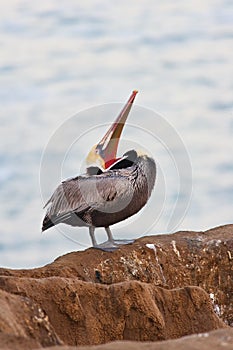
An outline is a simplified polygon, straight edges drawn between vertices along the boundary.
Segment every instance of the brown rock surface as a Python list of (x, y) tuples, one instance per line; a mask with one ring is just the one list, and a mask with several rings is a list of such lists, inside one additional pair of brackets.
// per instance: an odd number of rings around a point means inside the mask
[(227, 350), (232, 350), (233, 346), (233, 329), (221, 329), (209, 333), (205, 333), (183, 337), (175, 340), (171, 340), (159, 342), (146, 342), (118, 341), (107, 344), (90, 347), (86, 346), (80, 347), (63, 346), (59, 347), (50, 347), (45, 349), (48, 350), (89, 350), (87, 349), (96, 350), (158, 350), (218, 350), (222, 349)]
[(1, 348), (4, 347), (12, 349), (16, 349), (16, 343), (17, 345), (17, 349), (29, 349), (43, 347), (56, 344), (62, 344), (62, 343), (57, 336), (48, 320), (48, 316), (44, 312), (39, 305), (32, 301), (32, 299), (18, 295), (14, 295), (0, 290), (0, 340)]
[(132, 340), (151, 341), (177, 338), (189, 334), (204, 332), (226, 327), (225, 323), (233, 325), (233, 225), (227, 225), (204, 232), (179, 232), (175, 234), (144, 237), (131, 244), (111, 253), (92, 249), (81, 252), (70, 253), (57, 259), (52, 263), (41, 268), (25, 270), (0, 269), (0, 340), (2, 349), (30, 349), (60, 344), (60, 339), (67, 345), (82, 345), (99, 344), (116, 340)]

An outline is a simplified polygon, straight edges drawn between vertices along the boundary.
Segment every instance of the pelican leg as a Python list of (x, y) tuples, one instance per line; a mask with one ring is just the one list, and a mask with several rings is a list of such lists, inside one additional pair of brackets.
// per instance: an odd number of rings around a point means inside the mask
[(133, 243), (135, 241), (134, 239), (130, 240), (125, 239), (121, 240), (115, 240), (112, 235), (111, 231), (109, 227), (106, 227), (105, 229), (108, 236), (108, 241), (109, 241), (116, 245), (125, 245)]
[(107, 228), (105, 228), (108, 238), (108, 240), (98, 245), (96, 248), (100, 249), (104, 251), (108, 251), (110, 252), (115, 250), (119, 248), (119, 247), (115, 242), (112, 235), (110, 230), (108, 226)]
[(121, 245), (130, 244), (134, 242), (134, 240), (115, 240), (112, 235), (111, 231), (109, 227), (105, 227), (105, 230), (107, 234), (108, 238), (108, 240), (107, 241), (95, 246), (93, 245), (96, 248), (100, 249), (104, 251), (110, 251), (110, 252), (115, 250), (119, 248), (120, 246)]
[(106, 227), (105, 230), (107, 234), (108, 238), (108, 242), (109, 241), (113, 243), (115, 242), (115, 241), (112, 235), (111, 231), (109, 227)]
[(91, 226), (89, 228), (89, 232), (92, 242), (93, 248), (99, 249), (105, 251), (112, 251), (117, 249), (118, 247), (114, 242), (113, 238), (110, 231), (111, 238), (109, 239), (105, 242), (101, 244), (98, 244), (95, 237), (94, 233), (95, 229), (95, 227)]
[(89, 226), (89, 231), (92, 242), (93, 247), (104, 251), (109, 251), (109, 252), (113, 251), (117, 249), (122, 245), (130, 244), (134, 242), (134, 240), (115, 240), (112, 235), (111, 231), (109, 227), (105, 227), (105, 230), (107, 234), (108, 238), (108, 240), (98, 245), (94, 235), (94, 233), (95, 227), (91, 226), (90, 228)]
[(95, 228), (96, 227), (90, 226), (89, 228), (89, 232), (92, 242), (93, 247), (98, 247), (98, 245), (94, 234)]

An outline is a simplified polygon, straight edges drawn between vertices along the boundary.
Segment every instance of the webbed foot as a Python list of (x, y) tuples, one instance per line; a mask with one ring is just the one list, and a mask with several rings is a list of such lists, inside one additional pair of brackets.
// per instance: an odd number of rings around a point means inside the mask
[(105, 241), (107, 242), (104, 242), (100, 244), (94, 246), (94, 248), (99, 249), (103, 251), (111, 252), (117, 250), (119, 247), (119, 245), (114, 242), (110, 241)]
[(126, 245), (134, 243), (135, 240), (133, 239), (125, 239), (119, 240), (121, 239), (117, 240), (118, 239), (114, 240), (114, 243), (118, 245)]
[(94, 246), (94, 248), (109, 252), (114, 251), (120, 248), (121, 244), (122, 245), (132, 244), (135, 240), (131, 239), (133, 240), (109, 240), (100, 244)]

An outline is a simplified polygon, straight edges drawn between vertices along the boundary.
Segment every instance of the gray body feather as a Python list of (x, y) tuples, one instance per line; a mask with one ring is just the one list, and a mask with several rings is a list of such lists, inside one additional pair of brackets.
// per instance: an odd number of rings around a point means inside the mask
[(84, 175), (62, 182), (57, 188), (49, 200), (46, 204), (48, 207), (43, 223), (42, 231), (59, 223), (65, 223), (74, 226), (108, 227), (133, 215), (139, 211), (146, 203), (151, 194), (155, 182), (156, 172), (156, 168), (154, 160), (146, 155), (137, 157), (133, 165), (121, 169), (109, 170), (99, 175)]

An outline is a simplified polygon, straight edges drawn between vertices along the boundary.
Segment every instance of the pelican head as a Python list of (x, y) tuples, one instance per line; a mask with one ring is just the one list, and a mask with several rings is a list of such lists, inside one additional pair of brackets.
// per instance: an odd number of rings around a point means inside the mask
[(99, 167), (102, 171), (106, 171), (110, 167), (117, 161), (117, 150), (121, 134), (127, 118), (135, 98), (138, 91), (134, 90), (131, 95), (129, 99), (122, 110), (119, 115), (101, 140), (97, 145), (93, 146), (86, 159), (87, 166), (95, 166)]

